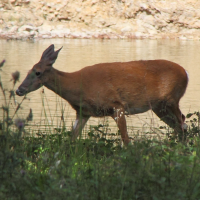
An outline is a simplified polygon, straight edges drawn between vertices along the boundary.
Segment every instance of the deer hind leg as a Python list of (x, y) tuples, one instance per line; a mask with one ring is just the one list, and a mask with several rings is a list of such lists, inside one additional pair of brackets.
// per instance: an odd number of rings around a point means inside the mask
[(121, 134), (121, 136), (122, 140), (125, 145), (129, 145), (128, 144), (130, 141), (128, 136), (127, 129), (126, 121), (124, 113), (124, 109), (120, 108), (118, 109), (114, 109), (114, 112), (112, 116), (111, 116), (115, 121), (116, 122), (118, 127)]
[(156, 106), (156, 107), (152, 109), (155, 114), (163, 121), (172, 128), (178, 133), (183, 132), (186, 128), (187, 130), (187, 125), (184, 123), (185, 119), (185, 117), (181, 112), (179, 108), (178, 102), (177, 104), (173, 104), (161, 103)]
[(76, 118), (76, 120), (73, 127), (72, 132), (72, 141), (73, 141), (78, 137), (79, 133), (81, 133), (85, 125), (90, 117), (91, 116), (83, 116), (77, 115)]

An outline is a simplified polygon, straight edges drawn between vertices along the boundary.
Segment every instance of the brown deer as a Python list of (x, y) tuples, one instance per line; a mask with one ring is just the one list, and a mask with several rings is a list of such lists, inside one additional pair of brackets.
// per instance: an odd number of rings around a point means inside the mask
[(52, 66), (56, 60), (59, 52), (62, 48), (54, 52), (54, 46), (53, 44), (44, 51), (40, 60), (30, 71), (23, 82), (16, 91), (17, 95), (22, 96), (39, 88), (44, 85), (69, 102), (76, 112), (76, 121), (73, 127), (73, 139), (77, 138), (79, 133), (84, 127), (86, 123), (91, 116), (96, 117), (110, 116), (115, 120), (120, 131), (123, 142), (127, 145), (130, 141), (128, 136), (125, 115), (129, 115), (146, 112), (150, 109), (162, 120), (171, 127), (175, 129), (175, 132), (182, 132), (185, 127), (184, 121), (185, 117), (181, 112), (179, 108), (179, 103), (180, 99), (185, 93), (188, 82), (188, 77), (184, 68), (177, 64), (166, 60), (146, 60), (125, 62), (101, 63), (86, 67), (78, 71), (71, 73), (64, 72), (57, 70)]

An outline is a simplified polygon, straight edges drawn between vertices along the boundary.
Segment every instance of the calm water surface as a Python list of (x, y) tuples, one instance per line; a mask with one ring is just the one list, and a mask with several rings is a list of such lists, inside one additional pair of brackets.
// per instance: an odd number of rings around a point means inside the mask
[[(177, 63), (184, 67), (189, 73), (189, 84), (186, 93), (180, 103), (180, 107), (183, 113), (187, 114), (188, 112), (199, 111), (200, 105), (199, 97), (200, 97), (200, 46), (200, 41), (159, 40), (105, 40), (71, 39), (53, 39), (49, 40), (42, 40), (35, 42), (12, 41), (0, 40), (0, 60), (6, 59), (6, 63), (3, 68), (3, 72), (0, 72), (2, 77), (2, 81), (5, 87), (9, 89), (12, 87), (11, 78), (11, 73), (17, 70), (21, 73), (20, 78), (20, 82), (24, 79), (27, 73), (35, 63), (39, 61), (43, 51), (51, 44), (55, 44), (56, 49), (63, 47), (54, 66), (56, 68), (61, 71), (72, 72), (93, 64), (105, 62), (114, 62), (118, 61), (122, 62), (134, 60), (162, 59), (166, 59)], [(67, 103), (45, 87), (38, 90), (27, 95), (30, 100), (25, 100), (20, 111), (16, 117), (25, 117), (29, 114), (29, 109), (33, 108), (34, 121), (31, 123), (41, 127), (41, 124), (48, 123), (55, 126), (59, 126), (61, 122), (61, 112), (64, 111), (64, 118), (67, 126), (70, 127), (75, 118), (75, 113)], [(161, 124), (160, 120), (150, 111), (145, 113), (127, 117), (128, 124), (130, 131), (135, 131), (140, 128), (147, 129), (152, 126), (157, 127)], [(96, 125), (99, 123), (105, 123), (108, 119), (112, 128), (116, 127), (115, 124), (111, 118), (105, 118), (101, 119), (91, 118), (87, 125), (86, 129), (91, 125)], [(2, 94), (0, 94), (0, 104), (2, 105), (4, 101), (3, 100)], [(23, 97), (16, 97), (16, 98), (19, 103)], [(20, 85), (18, 81), (16, 88)], [(12, 103), (11, 108), (15, 107)], [(2, 110), (0, 116), (2, 119)], [(41, 92), (44, 88), (44, 93)]]

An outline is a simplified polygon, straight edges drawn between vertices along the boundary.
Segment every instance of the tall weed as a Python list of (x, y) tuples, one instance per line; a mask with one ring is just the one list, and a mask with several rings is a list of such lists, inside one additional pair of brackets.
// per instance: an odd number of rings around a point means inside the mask
[[(71, 131), (66, 129), (65, 124), (53, 134), (43, 133), (38, 131), (37, 135), (26, 134), (26, 127), (33, 118), (32, 109), (29, 113), (26, 118), (20, 118), (17, 114), (22, 104), (26, 97), (20, 103), (16, 103), (15, 98), (14, 87), (19, 77), (19, 73), (12, 74), (13, 88), (9, 91), (4, 89), (3, 83), (0, 78), (0, 86), (2, 95), (4, 98), (4, 103), (1, 108), (3, 114), (0, 123), (0, 199), (11, 199), (15, 200), (22, 199), (46, 199), (50, 200), (57, 199), (100, 199), (112, 200), (116, 199), (162, 200), (181, 199), (179, 200), (200, 199), (200, 151), (199, 128), (199, 112), (187, 114), (187, 119), (190, 124), (188, 131), (185, 135), (186, 139), (184, 142), (174, 140), (168, 133), (168, 137), (149, 138), (142, 136), (135, 137), (130, 146), (124, 147), (121, 142), (117, 137), (118, 133), (108, 134), (101, 125), (91, 127), (86, 138), (81, 138), (72, 143), (71, 138)], [(15, 109), (11, 116), (9, 107), (11, 100), (15, 105)], [(0, 67), (2, 68), (5, 61), (1, 61)]]

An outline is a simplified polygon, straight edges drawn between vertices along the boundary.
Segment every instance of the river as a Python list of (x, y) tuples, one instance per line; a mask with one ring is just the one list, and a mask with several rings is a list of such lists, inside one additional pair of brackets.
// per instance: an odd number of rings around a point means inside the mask
[[(33, 65), (38, 62), (44, 50), (51, 44), (55, 44), (55, 48), (57, 49), (63, 46), (63, 48), (59, 54), (58, 58), (54, 65), (54, 67), (61, 71), (72, 72), (93, 64), (107, 62), (114, 62), (118, 61), (122, 62), (134, 60), (165, 59), (178, 63), (186, 69), (189, 74), (189, 84), (186, 93), (180, 102), (180, 106), (181, 110), (185, 115), (190, 112), (198, 111), (200, 106), (199, 96), (200, 98), (200, 41), (178, 40), (147, 40), (114, 40), (86, 39), (47, 39), (33, 42), (9, 40), (0, 40), (0, 60), (6, 59), (6, 62), (1, 72), (2, 82), (6, 88), (11, 89), (12, 85), (11, 78), (11, 72), (18, 70), (20, 73), (20, 81), (16, 84), (15, 88), (17, 88)], [(47, 88), (42, 88), (27, 95), (28, 98), (24, 102), (16, 117), (25, 118), (28, 114), (31, 107), (33, 111), (33, 122), (30, 123), (34, 128), (30, 130), (38, 130), (45, 124), (49, 124), (58, 127), (61, 125), (61, 112), (63, 112), (66, 126), (69, 130), (75, 118), (75, 111), (68, 105), (66, 101), (60, 98)], [(158, 127), (162, 124), (158, 118), (150, 111), (145, 113), (127, 117), (129, 132), (134, 133), (140, 130), (146, 131), (154, 127)], [(105, 124), (109, 122), (112, 131), (116, 129), (116, 125), (111, 118), (91, 118), (87, 124), (86, 129), (93, 125), (101, 123)], [(0, 96), (0, 104), (2, 105), (4, 101), (2, 93)], [(21, 101), (22, 97), (16, 96), (17, 103)], [(10, 107), (13, 111), (14, 104)], [(0, 116), (2, 119), (2, 110), (1, 110)], [(44, 93), (41, 92), (44, 89)]]

